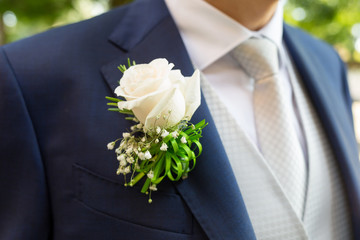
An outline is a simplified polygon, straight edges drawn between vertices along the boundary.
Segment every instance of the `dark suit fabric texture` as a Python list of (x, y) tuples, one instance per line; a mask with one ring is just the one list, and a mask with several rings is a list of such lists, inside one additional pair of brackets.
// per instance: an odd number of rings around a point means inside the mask
[[(209, 123), (202, 139), (204, 151), (188, 179), (176, 183), (164, 181), (153, 195), (153, 204), (148, 204), (146, 196), (140, 193), (140, 186), (125, 189), (123, 177), (115, 174), (118, 164), (114, 152), (106, 150), (106, 145), (130, 128), (131, 122), (124, 119), (123, 115), (107, 111), (105, 96), (114, 96), (113, 92), (122, 74), (116, 67), (120, 64), (125, 64), (128, 58), (139, 63), (146, 63), (156, 58), (167, 58), (186, 76), (191, 75), (194, 70), (175, 24), (162, 0), (140, 0), (89, 20), (59, 28), (4, 46), (0, 50), (0, 239), (58, 239), (148, 239), (256, 239), (245, 205), (215, 126), (204, 99), (193, 118), (194, 123), (205, 118)], [(360, 172), (357, 147), (353, 131), (351, 104), (344, 65), (331, 47), (294, 28), (284, 25), (284, 40), (316, 109), (332, 146), (345, 184), (355, 239), (360, 239)]]

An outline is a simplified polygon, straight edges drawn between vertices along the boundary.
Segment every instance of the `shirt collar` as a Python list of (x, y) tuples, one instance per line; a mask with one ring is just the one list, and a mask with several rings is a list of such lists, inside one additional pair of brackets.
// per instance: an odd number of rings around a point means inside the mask
[(203, 0), (165, 0), (166, 3), (179, 29), (182, 38), (194, 65), (201, 70), (204, 69), (225, 55), (242, 42), (253, 36), (257, 37), (264, 36), (270, 39), (280, 48), (282, 45), (283, 24), (282, 7), (281, 1), (274, 15), (267, 25), (258, 31), (251, 31)]

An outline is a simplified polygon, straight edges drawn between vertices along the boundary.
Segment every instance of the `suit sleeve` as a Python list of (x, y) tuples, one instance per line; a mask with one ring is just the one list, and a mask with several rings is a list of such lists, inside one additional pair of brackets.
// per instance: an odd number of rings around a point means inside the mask
[(38, 239), (36, 240), (49, 239), (51, 232), (51, 221), (45, 172), (40, 150), (37, 141), (36, 134), (19, 85), (3, 48), (0, 48), (0, 192), (0, 239)]

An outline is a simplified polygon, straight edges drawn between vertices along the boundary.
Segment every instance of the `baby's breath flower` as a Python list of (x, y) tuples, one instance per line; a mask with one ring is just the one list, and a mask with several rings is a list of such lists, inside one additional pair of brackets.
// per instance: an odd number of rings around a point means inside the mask
[(123, 138), (129, 138), (131, 136), (130, 133), (124, 132), (123, 134)]
[(156, 184), (153, 184), (148, 188), (152, 191), (157, 191), (157, 189)]
[(175, 131), (171, 133), (172, 137), (176, 139), (179, 135), (177, 131)]
[(143, 124), (139, 123), (139, 125), (138, 123), (136, 127), (139, 129), (141, 129), (143, 126)]
[(111, 142), (107, 144), (108, 151), (109, 150), (113, 150), (115, 145), (115, 142)]
[(164, 138), (169, 135), (169, 132), (168, 131), (164, 129), (162, 132), (161, 136)]
[(150, 179), (153, 179), (154, 178), (154, 174), (152, 170), (151, 170), (147, 173), (147, 177)]
[(159, 143), (159, 139), (155, 139), (155, 142), (156, 144)]
[(125, 175), (126, 174), (130, 173), (130, 166), (127, 166), (124, 170)]
[(119, 175), (124, 172), (123, 168), (121, 167), (120, 166), (117, 170), (116, 174)]
[(126, 155), (122, 154), (118, 156), (117, 159), (118, 160), (120, 161), (125, 160), (125, 156)]
[(133, 152), (133, 148), (132, 147), (128, 147), (126, 150), (126, 152), (128, 155), (132, 153)]
[(125, 159), (124, 159), (120, 161), (120, 166), (124, 167), (125, 165), (126, 167), (127, 163)]
[(184, 136), (181, 138), (181, 142), (184, 144), (188, 143), (187, 142), (186, 138)]
[(152, 158), (152, 156), (149, 151), (146, 151), (144, 155), (145, 159), (147, 159), (147, 160)]
[(141, 160), (145, 160), (146, 158), (145, 159), (145, 154), (142, 152), (140, 152), (139, 151), (138, 156), (140, 159)]
[(131, 126), (130, 129), (132, 131), (134, 131), (136, 128), (136, 126)]
[(147, 141), (146, 140), (146, 138), (144, 137), (140, 140), (143, 142)]
[(134, 158), (133, 157), (129, 157), (125, 159), (127, 160), (126, 161), (131, 164), (134, 163)]
[(167, 151), (168, 147), (166, 143), (162, 143), (161, 147), (160, 148), (161, 151)]
[(117, 154), (120, 154), (122, 150), (120, 147), (118, 148), (116, 148), (115, 151)]
[(160, 134), (161, 130), (161, 129), (158, 125), (156, 128), (156, 133), (159, 134)]

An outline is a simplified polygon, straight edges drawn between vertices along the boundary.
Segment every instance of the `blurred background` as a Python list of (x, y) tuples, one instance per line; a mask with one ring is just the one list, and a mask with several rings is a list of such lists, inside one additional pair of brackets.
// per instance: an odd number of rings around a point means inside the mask
[[(355, 121), (355, 128), (358, 141), (360, 144), (360, 0), (285, 0), (284, 15), (285, 21), (292, 25), (298, 26), (318, 37), (333, 45), (343, 60), (347, 63), (349, 71), (349, 81), (351, 93), (354, 100), (353, 109)], [(93, 17), (113, 8), (132, 1), (130, 0), (0, 0), (0, 45), (8, 43), (43, 31), (47, 29)]]

